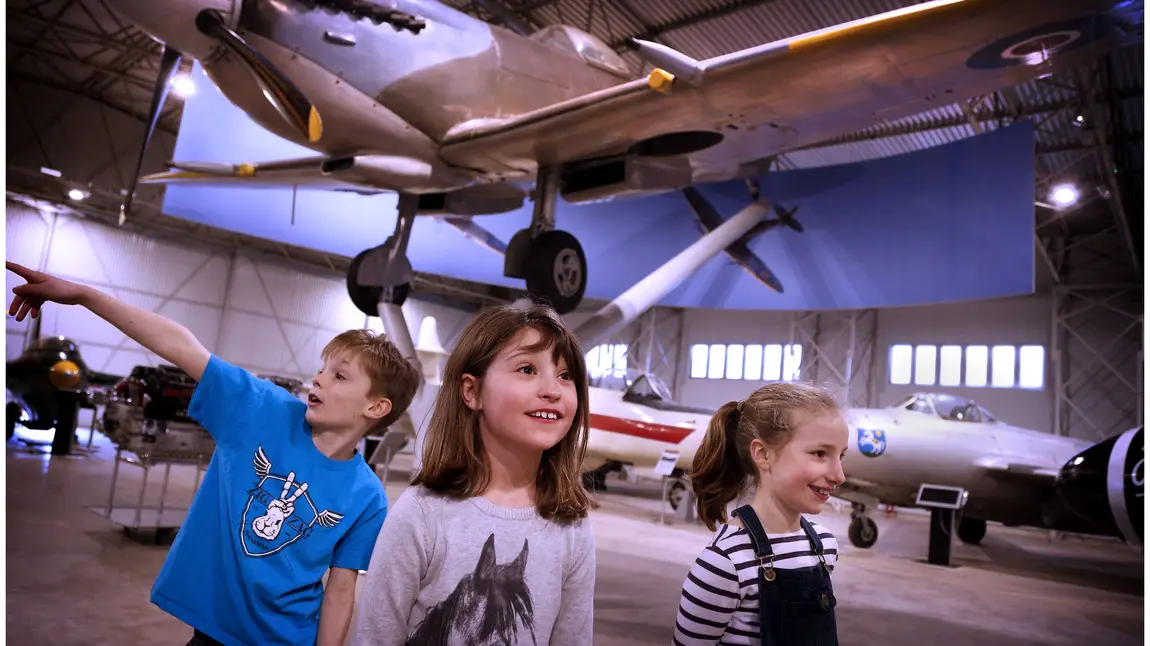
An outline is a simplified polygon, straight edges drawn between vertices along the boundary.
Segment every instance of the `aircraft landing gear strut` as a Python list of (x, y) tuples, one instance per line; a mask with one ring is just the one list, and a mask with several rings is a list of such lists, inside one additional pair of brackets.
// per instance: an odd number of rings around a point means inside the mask
[(558, 168), (541, 166), (538, 173), (531, 226), (516, 233), (509, 242), (505, 254), (504, 276), (525, 279), (527, 290), (533, 295), (547, 301), (560, 315), (576, 309), (582, 299), (587, 285), (587, 264), (584, 252), (578, 240), (568, 232), (555, 229), (555, 207), (558, 196), (560, 176)]
[(860, 548), (870, 548), (877, 542), (878, 534), (877, 524), (873, 519), (866, 515), (866, 506), (858, 503), (852, 503), (851, 515), (852, 519), (848, 529), (848, 536), (853, 546)]
[(347, 285), (349, 296), (357, 308), (368, 316), (379, 316), (379, 305), (381, 301), (402, 305), (408, 295), (414, 274), (411, 264), (406, 255), (406, 251), (419, 205), (419, 195), (399, 194), (398, 215), (394, 232), (383, 244), (363, 251), (352, 260), (347, 273)]

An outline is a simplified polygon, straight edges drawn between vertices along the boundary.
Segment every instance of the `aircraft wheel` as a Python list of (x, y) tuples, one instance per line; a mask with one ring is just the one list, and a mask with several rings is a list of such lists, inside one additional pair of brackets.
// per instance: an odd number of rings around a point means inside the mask
[[(349, 295), (355, 307), (368, 316), (379, 317), (378, 304), (384, 288), (371, 286), (361, 286), (357, 281), (358, 270), (365, 256), (372, 250), (368, 249), (357, 255), (352, 261), (347, 271), (346, 282)], [(402, 305), (408, 296), (410, 289), (410, 283), (405, 283), (394, 289), (391, 302), (396, 305)]]
[(21, 410), (20, 405), (14, 402), (9, 402), (6, 407), (6, 413), (7, 439), (9, 440), (14, 436), (14, 432), (20, 416)]
[(546, 301), (560, 314), (569, 313), (579, 305), (585, 292), (587, 280), (587, 264), (584, 252), (578, 240), (570, 233), (559, 230), (550, 230), (541, 234), (532, 241), (526, 264), (526, 286), (530, 293)]
[(986, 520), (964, 518), (960, 520), (957, 533), (959, 538), (965, 543), (970, 544), (978, 544), (984, 538), (987, 528)]
[(670, 485), (668, 492), (668, 500), (673, 510), (678, 511), (685, 497), (687, 490), (686, 484), (680, 479), (675, 479)]
[(855, 547), (864, 548), (870, 548), (876, 543), (878, 535), (877, 523), (873, 519), (864, 516), (853, 519), (850, 524), (848, 530), (848, 535), (851, 542)]

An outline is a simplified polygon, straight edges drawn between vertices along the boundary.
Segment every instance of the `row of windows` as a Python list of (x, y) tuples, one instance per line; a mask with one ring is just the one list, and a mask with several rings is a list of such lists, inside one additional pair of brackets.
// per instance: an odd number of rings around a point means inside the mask
[[(1045, 348), (1040, 345), (921, 345), (897, 344), (890, 348), (890, 384), (897, 385), (942, 386), (946, 387), (1043, 389), (1045, 373)], [(691, 379), (773, 381), (793, 381), (799, 379), (803, 347), (798, 344), (695, 344), (690, 349), (690, 375)], [(628, 344), (602, 344), (590, 350), (586, 356), (589, 375), (592, 379), (607, 377), (622, 378), (626, 376)]]
[(1044, 387), (1045, 365), (1044, 347), (1040, 345), (1027, 345), (1018, 347), (1011, 345), (988, 346), (984, 345), (919, 345), (900, 345), (891, 346), (890, 359), (890, 383), (896, 385), (952, 386), (1039, 389)]
[(769, 344), (765, 345), (751, 344), (699, 344), (691, 346), (690, 359), (690, 378), (695, 379), (715, 379), (769, 381), (793, 381), (799, 378), (802, 354), (802, 346), (798, 344)]
[(588, 374), (591, 379), (600, 379), (606, 377), (622, 378), (626, 376), (628, 344), (602, 344), (593, 348), (586, 353), (586, 359)]

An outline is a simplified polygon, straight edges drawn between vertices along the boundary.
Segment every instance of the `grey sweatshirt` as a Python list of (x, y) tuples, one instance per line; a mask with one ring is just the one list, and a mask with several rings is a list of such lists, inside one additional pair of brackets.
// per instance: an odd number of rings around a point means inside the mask
[(583, 646), (592, 645), (595, 548), (590, 519), (564, 524), (543, 520), (534, 508), (520, 509), (498, 507), (480, 496), (462, 501), (441, 496), (421, 486), (407, 488), (387, 515), (363, 580), (351, 641), (352, 646), (438, 646), (508, 644)]

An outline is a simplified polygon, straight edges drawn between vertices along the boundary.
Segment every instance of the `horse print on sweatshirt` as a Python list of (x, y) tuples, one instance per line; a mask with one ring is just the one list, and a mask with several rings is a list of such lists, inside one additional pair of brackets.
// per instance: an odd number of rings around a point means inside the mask
[(474, 571), (462, 577), (452, 593), (444, 600), (432, 608), (407, 641), (407, 646), (501, 646), (526, 642), (526, 635), (519, 637), (520, 627), (530, 636), (530, 643), (537, 643), (534, 633), (534, 614), (531, 594), (525, 579), (525, 571), (528, 555), (528, 542), (526, 538), (521, 550), (514, 560), (498, 565), (495, 550), (495, 536), (492, 532), (485, 542)]

